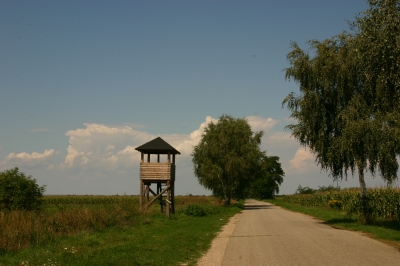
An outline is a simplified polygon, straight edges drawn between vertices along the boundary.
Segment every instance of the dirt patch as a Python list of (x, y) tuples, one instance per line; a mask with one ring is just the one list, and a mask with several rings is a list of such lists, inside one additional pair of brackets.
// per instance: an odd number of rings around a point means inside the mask
[(226, 247), (231, 236), (240, 217), (241, 213), (239, 213), (230, 218), (229, 222), (222, 228), (222, 230), (213, 241), (209, 250), (203, 256), (198, 262), (198, 266), (221, 265), (222, 263)]

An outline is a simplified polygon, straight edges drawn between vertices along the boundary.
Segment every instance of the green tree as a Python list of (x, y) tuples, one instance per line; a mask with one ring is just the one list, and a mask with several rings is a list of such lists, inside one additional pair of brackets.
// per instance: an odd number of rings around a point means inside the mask
[(383, 179), (390, 183), (397, 179), (398, 164), (396, 158), (400, 151), (400, 118), (399, 114), (400, 86), (400, 37), (400, 2), (395, 0), (368, 0), (370, 9), (361, 13), (351, 25), (354, 32), (350, 34), (345, 32), (322, 42), (314, 40), (310, 42), (311, 56), (300, 48), (296, 43), (292, 43), (292, 50), (287, 57), (292, 67), (286, 69), (286, 78), (295, 80), (300, 86), (300, 95), (290, 94), (283, 101), (291, 112), (291, 116), (299, 122), (287, 127), (301, 144), (310, 148), (316, 157), (316, 162), (324, 169), (329, 170), (334, 179), (342, 179), (350, 170), (352, 174), (357, 170), (362, 193), (364, 216), (368, 221), (369, 215), (366, 186), (363, 172), (367, 170), (374, 176), (378, 169)]
[(41, 206), (42, 201), (41, 201), (43, 194), (45, 190), (45, 186), (40, 186), (35, 182), (37, 181), (30, 176), (26, 176), (23, 172), (22, 174), (17, 167), (0, 173), (0, 210), (32, 210), (39, 209)]
[(247, 193), (249, 196), (261, 199), (272, 199), (275, 195), (279, 193), (279, 187), (283, 181), (284, 172), (279, 161), (279, 157), (275, 156), (269, 156), (263, 155), (259, 161), (259, 165), (258, 170), (256, 174), (255, 179), (251, 184), (249, 189)]
[(253, 179), (260, 159), (263, 154), (259, 148), (263, 131), (259, 132), (253, 133), (246, 119), (235, 119), (227, 115), (222, 115), (216, 123), (211, 122), (206, 127), (198, 145), (194, 147), (192, 160), (194, 164), (194, 173), (201, 185), (212, 191), (213, 195), (223, 198), (225, 205), (229, 205), (232, 198), (240, 198), (244, 197), (245, 190)]
[(295, 193), (296, 194), (314, 194), (318, 191), (316, 190), (311, 188), (306, 186), (307, 187), (301, 187), (303, 186), (299, 185)]

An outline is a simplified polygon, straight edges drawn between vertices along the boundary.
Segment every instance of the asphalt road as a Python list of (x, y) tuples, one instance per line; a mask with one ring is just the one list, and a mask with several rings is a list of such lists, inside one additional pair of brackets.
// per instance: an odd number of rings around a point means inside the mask
[(324, 224), (318, 220), (303, 214), (288, 211), (268, 203), (251, 200), (246, 200), (245, 208), (228, 242), (223, 259), (222, 265), (318, 265), (390, 265), (400, 265), (400, 252), (396, 249), (380, 242), (369, 238), (358, 233), (333, 228)]

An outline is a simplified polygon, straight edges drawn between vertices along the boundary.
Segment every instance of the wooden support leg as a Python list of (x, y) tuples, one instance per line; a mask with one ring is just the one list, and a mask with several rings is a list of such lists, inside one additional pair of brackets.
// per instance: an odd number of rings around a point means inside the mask
[(150, 190), (149, 192), (150, 186), (150, 184), (147, 184), (146, 187), (146, 196), (147, 202), (149, 202), (149, 198)]
[[(157, 195), (161, 192), (162, 188), (161, 187), (161, 183), (157, 183)], [(160, 204), (161, 212), (163, 212), (163, 207), (162, 194), (159, 199), (161, 200), (159, 200)]]
[[(149, 189), (149, 184), (146, 184), (145, 187), (145, 198), (147, 199), (147, 203), (150, 203), (149, 202), (149, 196), (150, 190), (149, 192), (150, 187)], [(149, 205), (147, 204), (145, 210), (148, 211), (148, 207)]]
[(176, 182), (172, 181), (171, 182), (171, 209), (172, 213), (175, 213), (175, 203), (174, 194), (175, 194), (174, 187), (174, 183)]
[(171, 182), (169, 179), (167, 182), (167, 185), (169, 188), (167, 191), (166, 209), (166, 216), (169, 217), (170, 217), (170, 213), (171, 203), (171, 189), (170, 184), (171, 186)]
[(143, 182), (144, 181), (140, 180), (140, 209), (143, 210), (144, 199), (143, 192), (144, 194), (143, 187)]

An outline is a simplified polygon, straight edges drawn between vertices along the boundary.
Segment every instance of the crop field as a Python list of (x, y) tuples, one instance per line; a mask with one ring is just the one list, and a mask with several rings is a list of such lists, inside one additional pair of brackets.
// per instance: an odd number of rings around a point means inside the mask
[[(231, 216), (240, 211), (238, 202), (227, 208), (216, 198), (209, 196), (175, 196), (175, 214), (168, 218), (162, 213), (158, 204), (153, 204), (146, 213), (139, 209), (139, 196), (44, 196), (43, 201), (43, 208), (39, 211), (0, 211), (0, 265), (87, 265), (92, 262), (98, 265), (149, 265), (155, 263), (159, 265), (169, 265), (183, 262), (194, 261), (208, 248), (214, 235), (228, 220)], [(118, 246), (122, 246), (132, 251), (128, 253), (111, 251)], [(103, 256), (109, 252), (113, 252), (112, 258), (106, 263)], [(129, 258), (135, 258), (136, 262), (125, 262)], [(154, 254), (167, 254), (155, 259)], [(110, 250), (104, 250), (108, 245)], [(177, 243), (176, 238), (182, 239)]]
[[(356, 214), (361, 215), (362, 213), (361, 194), (359, 189), (347, 189), (343, 190), (311, 194), (296, 194), (283, 197), (282, 200), (291, 203), (306, 207), (311, 207), (322, 208), (329, 207), (338, 209), (347, 213), (348, 214)], [(368, 189), (368, 200), (371, 216), (376, 219), (400, 221), (400, 189), (396, 188), (376, 188), (372, 189)]]

